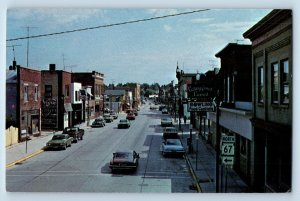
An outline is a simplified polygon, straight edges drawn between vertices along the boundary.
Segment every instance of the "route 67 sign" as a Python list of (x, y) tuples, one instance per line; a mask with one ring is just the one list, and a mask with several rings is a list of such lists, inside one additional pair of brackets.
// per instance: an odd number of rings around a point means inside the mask
[(222, 163), (229, 166), (232, 166), (234, 162), (235, 147), (234, 146), (235, 142), (235, 138), (236, 137), (232, 136), (223, 135), (221, 138), (221, 147)]

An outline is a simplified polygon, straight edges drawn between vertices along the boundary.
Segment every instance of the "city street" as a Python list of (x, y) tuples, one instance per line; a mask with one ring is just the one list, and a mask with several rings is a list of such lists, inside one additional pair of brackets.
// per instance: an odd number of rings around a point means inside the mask
[[(160, 125), (160, 120), (162, 116), (161, 112), (156, 110), (149, 110), (149, 105), (143, 107), (129, 129), (117, 129), (117, 124), (120, 118), (125, 118), (125, 114), (120, 114), (118, 119), (102, 128), (90, 128), (86, 129), (83, 141), (74, 144), (65, 151), (46, 151), (16, 166), (7, 169), (6, 180), (7, 178), (7, 190), (12, 192), (16, 191), (21, 192), (127, 192), (148, 192), (159, 193), (182, 192), (197, 192), (194, 190), (190, 190), (189, 187), (193, 182), (184, 158), (164, 158), (159, 151), (162, 140), (162, 129)], [(112, 174), (109, 167), (109, 163), (112, 157), (112, 153), (117, 150), (134, 150), (140, 153), (139, 167), (135, 173), (125, 172), (126, 173), (119, 172)]]

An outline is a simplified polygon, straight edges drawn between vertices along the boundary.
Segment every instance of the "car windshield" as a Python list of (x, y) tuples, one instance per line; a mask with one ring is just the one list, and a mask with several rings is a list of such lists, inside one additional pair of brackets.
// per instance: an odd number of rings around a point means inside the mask
[(166, 145), (181, 145), (181, 142), (178, 140), (167, 140)]
[(52, 139), (54, 140), (58, 140), (66, 138), (65, 137), (65, 135), (54, 135)]
[(119, 121), (122, 123), (126, 123), (128, 121), (124, 119)]

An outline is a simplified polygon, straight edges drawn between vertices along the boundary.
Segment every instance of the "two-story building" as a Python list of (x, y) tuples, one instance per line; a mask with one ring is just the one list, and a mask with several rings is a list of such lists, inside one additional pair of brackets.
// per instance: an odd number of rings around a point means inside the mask
[[(251, 45), (245, 45), (234, 43), (230, 43), (215, 55), (216, 57), (220, 58), (221, 67), (218, 75), (219, 81), (217, 87), (220, 92), (219, 97), (222, 103), (220, 107), (219, 122), (220, 130), (222, 135), (235, 136), (235, 145), (234, 168), (245, 181), (250, 185), (251, 175), (251, 157), (253, 138), (251, 121), (252, 115), (252, 82), (251, 49)], [(216, 112), (208, 112), (208, 118), (211, 122), (210, 139), (214, 146), (218, 146), (216, 139)]]
[(76, 82), (81, 83), (83, 88), (87, 86), (91, 86), (91, 91), (89, 95), (90, 95), (91, 99), (89, 102), (89, 110), (87, 107), (86, 110), (90, 111), (91, 116), (92, 118), (102, 115), (104, 110), (103, 105), (103, 103), (104, 97), (103, 97), (105, 89), (103, 80), (104, 78), (104, 74), (94, 71), (90, 72), (73, 72), (72, 75), (72, 82)]
[(255, 162), (252, 165), (254, 179), (252, 183), (256, 191), (284, 192), (291, 189), (292, 145), (292, 112), (293, 104), (292, 100), (293, 94), (293, 81), (292, 77), (293, 71), (292, 65), (293, 61), (292, 42), (292, 10), (274, 10), (266, 16), (242, 35), (252, 41), (252, 83), (253, 91), (252, 95), (253, 111), (253, 117), (251, 120), (254, 130), (253, 135), (254, 140), (252, 160)]
[(56, 129), (61, 130), (65, 127), (72, 126), (72, 111), (73, 111), (71, 103), (71, 91), (70, 93), (71, 85), (71, 74), (72, 73), (60, 70), (56, 70), (55, 64), (49, 64), (49, 70), (45, 70), (41, 71), (42, 77), (42, 83), (41, 92), (43, 100), (42, 101), (42, 129)]
[(10, 120), (19, 130), (18, 138), (20, 142), (33, 135), (40, 135), (41, 129), (41, 72), (33, 69), (23, 67), (16, 65), (16, 61), (13, 61), (13, 65), (9, 67), (9, 70), (7, 71), (6, 90), (6, 97), (7, 102), (6, 105), (6, 112), (7, 120)]

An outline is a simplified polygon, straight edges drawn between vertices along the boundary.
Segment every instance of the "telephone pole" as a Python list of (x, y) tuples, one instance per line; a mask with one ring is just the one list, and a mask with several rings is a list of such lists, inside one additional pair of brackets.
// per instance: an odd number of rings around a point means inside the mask
[(28, 27), (22, 27), (27, 29), (27, 68), (29, 65), (29, 37), (30, 39), (29, 34), (31, 28), (38, 28), (36, 27), (26, 26)]

